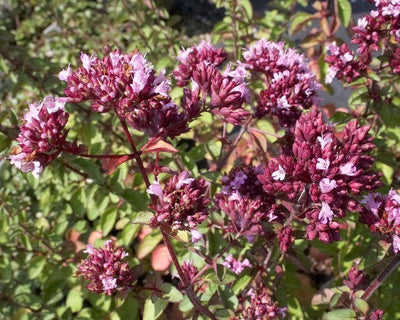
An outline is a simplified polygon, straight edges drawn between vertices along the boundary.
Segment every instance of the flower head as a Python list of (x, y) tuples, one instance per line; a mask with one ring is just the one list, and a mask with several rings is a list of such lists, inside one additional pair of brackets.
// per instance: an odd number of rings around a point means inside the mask
[(48, 165), (52, 160), (58, 156), (65, 142), (67, 132), (64, 128), (70, 115), (64, 111), (64, 102), (60, 99), (54, 98), (51, 96), (46, 96), (42, 102), (33, 103), (29, 105), (29, 109), (24, 116), (24, 123), (20, 128), (20, 132), (16, 140), (20, 145), (15, 148), (10, 156), (11, 163), (24, 172), (31, 172), (37, 179), (44, 167)]
[(207, 218), (208, 212), (207, 204), (210, 201), (207, 194), (208, 184), (204, 179), (197, 179), (191, 178), (189, 172), (183, 171), (179, 175), (175, 175), (168, 180), (163, 189), (156, 183), (149, 187), (148, 192), (154, 194), (158, 197), (157, 202), (150, 207), (155, 211), (155, 215), (150, 222), (150, 226), (156, 227), (162, 224), (168, 225), (175, 230), (189, 230), (195, 227)]
[(111, 240), (105, 242), (104, 248), (95, 248), (89, 244), (84, 252), (89, 255), (86, 259), (81, 261), (76, 272), (75, 276), (80, 277), (89, 282), (87, 289), (92, 292), (100, 294), (112, 295), (118, 291), (127, 289), (135, 280), (128, 263), (121, 261), (128, 255), (122, 247), (115, 248)]

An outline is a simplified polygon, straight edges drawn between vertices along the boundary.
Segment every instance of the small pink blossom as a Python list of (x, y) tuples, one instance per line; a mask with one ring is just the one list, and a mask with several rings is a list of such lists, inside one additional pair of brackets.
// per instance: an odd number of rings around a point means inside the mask
[(341, 166), (339, 169), (340, 169), (340, 173), (343, 175), (351, 176), (355, 176), (357, 171), (357, 169), (353, 163), (351, 162), (350, 162), (346, 164)]
[(112, 277), (106, 277), (102, 279), (102, 281), (103, 287), (105, 292), (111, 292), (115, 289), (117, 288), (117, 279)]
[(331, 191), (338, 186), (335, 180), (330, 180), (329, 178), (325, 178), (320, 181), (319, 186), (321, 190), (322, 193), (327, 193)]
[(63, 81), (67, 81), (68, 77), (72, 75), (72, 70), (69, 64), (67, 68), (68, 69), (65, 69), (59, 72), (58, 75), (59, 80)]
[(330, 163), (329, 159), (318, 158), (317, 160), (316, 169), (323, 170), (327, 170), (329, 168), (330, 164)]
[(154, 195), (160, 198), (161, 199), (163, 199), (164, 196), (162, 187), (161, 186), (158, 181), (154, 181), (153, 184), (152, 184), (148, 187), (147, 192), (152, 195)]
[(279, 169), (273, 172), (272, 174), (272, 178), (275, 180), (283, 180), (285, 179), (285, 175), (286, 175), (285, 171), (281, 165), (279, 165)]
[(243, 268), (251, 267), (251, 265), (248, 259), (247, 258), (242, 261), (236, 260), (231, 253), (225, 259), (225, 261), (221, 264), (224, 266), (229, 269), (233, 271), (234, 273), (239, 274), (245, 269)]
[(398, 235), (394, 235), (393, 238), (393, 249), (394, 253), (396, 253), (397, 254), (400, 250), (400, 237)]
[(91, 65), (97, 60), (97, 56), (94, 54), (93, 54), (90, 56), (82, 52), (81, 55), (81, 61), (84, 68), (88, 73), (90, 70)]
[(322, 203), (322, 207), (319, 213), (318, 218), (321, 222), (321, 223), (326, 224), (332, 220), (334, 214), (330, 207), (327, 203), (323, 202)]
[(180, 176), (176, 185), (176, 188), (179, 189), (183, 186), (185, 185), (189, 185), (195, 181), (195, 179), (190, 177), (189, 176), (187, 173), (186, 175), (182, 175)]
[(319, 137), (317, 137), (318, 142), (320, 143), (322, 151), (325, 147), (325, 146), (331, 143), (332, 143), (332, 138), (330, 137), (324, 137), (324, 134), (323, 134)]
[(203, 234), (196, 229), (193, 229), (191, 230), (192, 242), (195, 243), (203, 239)]
[(279, 98), (277, 102), (277, 107), (281, 109), (288, 109), (292, 106), (288, 103), (286, 96), (283, 96)]

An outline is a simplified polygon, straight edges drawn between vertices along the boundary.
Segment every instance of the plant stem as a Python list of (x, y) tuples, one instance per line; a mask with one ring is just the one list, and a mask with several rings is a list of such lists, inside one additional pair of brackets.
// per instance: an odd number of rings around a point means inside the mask
[(226, 162), (236, 147), (238, 143), (242, 137), (247, 128), (250, 123), (252, 119), (252, 117), (250, 116), (243, 125), (240, 130), (235, 140), (225, 155), (218, 164), (217, 167), (216, 171), (220, 171), (224, 166)]
[[(197, 297), (194, 292), (187, 278), (180, 265), (168, 236), (165, 229), (161, 225), (160, 230), (162, 234), (163, 240), (168, 250), (172, 260), (178, 273), (186, 293), (193, 305), (196, 310), (214, 320), (216, 320), (215, 316), (205, 307), (199, 302)], [(134, 157), (138, 165), (143, 178), (145, 182), (147, 189), (150, 185), (147, 173), (144, 167), (143, 163), (132, 138), (127, 127), (125, 120), (120, 117), (119, 118), (125, 134), (131, 147)], [(154, 202), (156, 198), (152, 197), (152, 201)]]
[(379, 287), (383, 282), (398, 266), (400, 262), (400, 255), (395, 255), (389, 263), (381, 272), (377, 277), (369, 286), (364, 293), (361, 298), (365, 300), (368, 300), (372, 295)]
[(118, 116), (125, 134), (131, 147), (133, 154), (132, 154), (136, 161), (145, 183), (147, 188), (150, 186), (150, 182), (145, 168), (144, 167), (142, 160), (141, 160), (139, 152), (137, 150), (133, 140), (127, 127), (125, 120)]
[(174, 264), (183, 285), (186, 293), (193, 305), (196, 310), (214, 320), (217, 318), (205, 307), (198, 301), (198, 298), (194, 292), (185, 274), (180, 265), (173, 248), (166, 231), (163, 226), (160, 227), (163, 239), (163, 240), (168, 250), (172, 260)]

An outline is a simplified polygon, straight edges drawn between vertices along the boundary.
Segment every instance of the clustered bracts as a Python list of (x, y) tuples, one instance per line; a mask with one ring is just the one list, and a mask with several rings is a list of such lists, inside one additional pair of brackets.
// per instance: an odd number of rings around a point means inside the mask
[(194, 70), (197, 70), (197, 65), (203, 62), (207, 64), (213, 66), (218, 67), (227, 59), (227, 54), (222, 48), (218, 49), (214, 47), (208, 42), (202, 41), (199, 45), (187, 48), (180, 51), (177, 57), (177, 59), (180, 63), (175, 71), (173, 72), (175, 77), (177, 80), (177, 85), (183, 87), (189, 84), (191, 78), (192, 78)]
[(148, 193), (157, 198), (157, 201), (150, 206), (155, 212), (155, 216), (150, 220), (150, 227), (157, 227), (161, 225), (165, 225), (169, 227), (173, 230), (190, 230), (194, 228), (200, 223), (206, 219), (208, 215), (208, 206), (209, 201), (208, 192), (209, 183), (205, 180), (201, 178), (195, 179), (190, 177), (190, 175), (186, 170), (179, 174), (172, 176), (166, 183), (164, 188), (156, 181), (147, 189)]
[(304, 55), (299, 54), (293, 49), (284, 49), (284, 43), (280, 42), (276, 43), (261, 39), (243, 53), (245, 61), (244, 66), (248, 69), (263, 74), (266, 89), (261, 91), (258, 105), (255, 111), (255, 116), (260, 118), (268, 114), (277, 116), (281, 126), (286, 128), (293, 127), (296, 121), (300, 116), (303, 109), (308, 109), (318, 102), (317, 94), (317, 90), (320, 86), (317, 82), (315, 76), (308, 67)]
[(353, 27), (354, 35), (352, 43), (357, 45), (357, 57), (355, 53), (348, 49), (347, 45), (343, 44), (339, 47), (334, 43), (329, 46), (330, 54), (326, 56), (325, 61), (330, 65), (326, 79), (326, 83), (330, 83), (335, 76), (339, 79), (350, 83), (365, 73), (368, 65), (372, 60), (374, 53), (380, 51), (383, 43), (385, 47), (384, 53), (386, 62), (388, 61), (394, 73), (399, 73), (398, 63), (399, 57), (398, 44), (400, 40), (400, 2), (397, 0), (375, 0), (376, 9), (365, 15), (359, 19), (357, 25)]
[(44, 98), (43, 102), (31, 103), (28, 111), (24, 116), (24, 123), (20, 128), (20, 132), (16, 140), (20, 145), (14, 148), (10, 157), (11, 163), (24, 172), (31, 172), (36, 179), (45, 167), (58, 156), (65, 142), (67, 132), (64, 128), (70, 115), (64, 111), (64, 103), (62, 99), (53, 98), (51, 95)]
[(400, 194), (392, 188), (387, 195), (383, 195), (376, 193), (372, 193), (365, 197), (362, 202), (365, 206), (361, 213), (360, 222), (367, 224), (372, 232), (376, 232), (382, 234), (388, 242), (392, 243), (393, 250), (396, 254), (400, 252)]
[(223, 50), (214, 48), (210, 43), (203, 41), (200, 45), (183, 50), (179, 54), (177, 58), (180, 62), (174, 73), (178, 86), (186, 86), (191, 84), (191, 90), (185, 87), (182, 106), (189, 115), (189, 119), (193, 119), (199, 116), (202, 112), (209, 111), (216, 115), (221, 117), (226, 121), (235, 125), (241, 125), (250, 113), (242, 107), (245, 102), (248, 102), (249, 96), (249, 91), (246, 85), (245, 80), (246, 72), (244, 68), (240, 66), (233, 70), (229, 63), (222, 73), (218, 68), (225, 60), (227, 55)]
[(263, 287), (258, 288), (251, 288), (248, 294), (250, 297), (250, 303), (241, 307), (243, 308), (242, 312), (240, 319), (245, 320), (265, 320), (284, 319), (286, 316), (287, 307), (283, 308), (279, 307), (277, 302), (275, 302), (269, 290)]
[(369, 126), (358, 127), (357, 119), (347, 124), (341, 133), (341, 139), (338, 139), (333, 126), (324, 123), (321, 113), (314, 107), (311, 111), (302, 115), (296, 124), (294, 132), (294, 142), (292, 148), (292, 155), (281, 155), (277, 158), (271, 159), (264, 173), (258, 177), (267, 193), (295, 203), (292, 210), (297, 210), (297, 218), (305, 218), (308, 225), (306, 231), (308, 239), (318, 238), (323, 242), (328, 243), (339, 239), (338, 233), (342, 226), (336, 219), (344, 217), (346, 210), (353, 212), (359, 212), (363, 209), (356, 198), (362, 191), (371, 191), (381, 186), (380, 174), (371, 170), (374, 158), (368, 154), (376, 147), (371, 143), (372, 137), (368, 136)]
[(164, 76), (164, 71), (157, 76), (153, 67), (140, 52), (136, 51), (128, 54), (123, 54), (116, 50), (100, 59), (94, 54), (90, 56), (82, 52), (81, 59), (83, 66), (74, 71), (69, 67), (59, 73), (59, 79), (67, 82), (67, 87), (64, 92), (69, 101), (76, 102), (90, 101), (92, 110), (102, 113), (114, 109), (120, 117), (127, 120), (134, 128), (147, 134), (151, 137), (173, 137), (182, 133), (188, 131), (186, 111), (180, 112), (178, 106), (172, 103), (169, 94), (170, 89), (168, 80)]
[(123, 259), (128, 255), (122, 247), (115, 248), (111, 240), (107, 240), (105, 243), (104, 248), (95, 248), (91, 245), (87, 245), (85, 252), (89, 256), (84, 260), (82, 260), (74, 276), (81, 277), (85, 280), (91, 282), (87, 285), (87, 289), (92, 292), (99, 294), (103, 293), (110, 296), (118, 291), (123, 291), (129, 288), (135, 280), (127, 262), (123, 262)]
[(222, 211), (230, 217), (226, 226), (227, 230), (235, 234), (244, 234), (250, 241), (255, 236), (259, 234), (265, 233), (264, 223), (269, 222), (282, 221), (275, 202), (275, 197), (264, 192), (261, 184), (256, 175), (263, 173), (262, 167), (247, 166), (243, 166), (232, 169), (228, 175), (223, 176), (222, 181), (222, 187), (221, 192), (215, 195), (215, 202)]
[(325, 61), (330, 65), (327, 72), (326, 79), (325, 78), (326, 83), (331, 83), (335, 77), (348, 83), (350, 83), (359, 77), (361, 73), (366, 71), (366, 65), (362, 62), (357, 59), (355, 53), (348, 48), (347, 44), (343, 43), (341, 46), (337, 46), (334, 41), (329, 47), (330, 55), (326, 56)]

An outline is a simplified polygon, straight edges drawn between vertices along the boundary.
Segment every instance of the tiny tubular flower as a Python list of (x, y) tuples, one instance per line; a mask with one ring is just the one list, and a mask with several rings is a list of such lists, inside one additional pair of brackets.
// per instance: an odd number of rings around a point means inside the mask
[(335, 180), (330, 180), (329, 178), (325, 178), (320, 181), (319, 186), (321, 190), (322, 193), (328, 193), (333, 190), (333, 189), (337, 187), (337, 184)]
[(329, 205), (328, 203), (322, 202), (321, 204), (322, 206), (320, 211), (318, 217), (321, 222), (321, 223), (326, 224), (332, 220), (334, 214)]
[(330, 163), (329, 159), (318, 158), (317, 160), (316, 169), (321, 170), (325, 170), (329, 169)]
[(272, 174), (272, 178), (275, 180), (281, 180), (281, 181), (285, 179), (286, 172), (285, 172), (284, 168), (280, 165), (279, 164), (278, 170), (274, 171)]
[(353, 162), (349, 162), (339, 168), (340, 169), (340, 173), (343, 175), (351, 176), (355, 176), (357, 172), (357, 169)]

